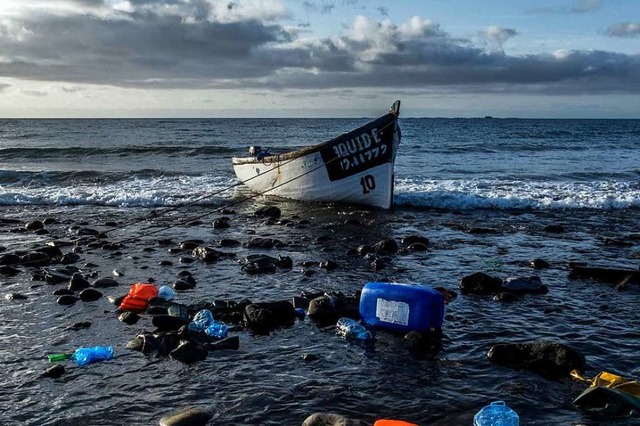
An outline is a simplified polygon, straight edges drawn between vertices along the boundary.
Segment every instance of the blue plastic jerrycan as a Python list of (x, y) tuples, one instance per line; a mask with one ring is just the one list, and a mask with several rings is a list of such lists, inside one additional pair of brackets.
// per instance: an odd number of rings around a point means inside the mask
[(509, 407), (502, 401), (496, 401), (482, 408), (474, 417), (474, 426), (519, 426), (519, 417), (516, 412)]
[(368, 282), (363, 288), (360, 298), (360, 304), (359, 308), (361, 317), (367, 325), (399, 332), (407, 332), (412, 331), (427, 332), (432, 328), (441, 329), (444, 315), (444, 298), (441, 293), (429, 287), (420, 285), (378, 282)]

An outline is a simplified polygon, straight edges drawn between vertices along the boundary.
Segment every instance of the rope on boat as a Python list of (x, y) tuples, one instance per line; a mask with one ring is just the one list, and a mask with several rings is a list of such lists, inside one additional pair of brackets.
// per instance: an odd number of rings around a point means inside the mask
[[(243, 181), (239, 181), (221, 189), (206, 193), (189, 202), (164, 209), (160, 212), (152, 211), (149, 216), (133, 220), (123, 225), (111, 228), (109, 232), (120, 230), (139, 223), (144, 222), (150, 219), (154, 219), (179, 210), (183, 208), (192, 206), (203, 200), (220, 194), (239, 186), (243, 185), (252, 180), (275, 170), (275, 168), (270, 169), (258, 174)], [(285, 162), (277, 164), (279, 166), (283, 166), (296, 159), (295, 157)], [(218, 210), (230, 207), (228, 206), (224, 206), (217, 209)]]
[(237, 201), (227, 203), (226, 205), (214, 211), (205, 213), (174, 224), (155, 229), (152, 231), (140, 234), (136, 237), (129, 238), (119, 241), (122, 243), (132, 241), (144, 237), (156, 234), (175, 227), (182, 226), (194, 221), (202, 219), (213, 214), (217, 214), (219, 210), (230, 208), (252, 199), (262, 196), (271, 191), (282, 186), (290, 183), (304, 176), (320, 169), (340, 158), (337, 156), (313, 169), (309, 170), (301, 175), (297, 176), (261, 192), (257, 192), (247, 197)]

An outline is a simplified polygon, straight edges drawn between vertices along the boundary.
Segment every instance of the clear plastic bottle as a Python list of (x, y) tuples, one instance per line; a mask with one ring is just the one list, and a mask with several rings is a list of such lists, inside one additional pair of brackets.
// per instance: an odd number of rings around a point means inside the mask
[(474, 426), (519, 426), (519, 418), (516, 412), (509, 407), (502, 401), (496, 401), (482, 408), (474, 417)]
[(342, 337), (346, 338), (359, 340), (364, 341), (368, 341), (372, 339), (371, 333), (358, 321), (348, 318), (341, 318), (337, 321), (336, 328), (336, 334)]

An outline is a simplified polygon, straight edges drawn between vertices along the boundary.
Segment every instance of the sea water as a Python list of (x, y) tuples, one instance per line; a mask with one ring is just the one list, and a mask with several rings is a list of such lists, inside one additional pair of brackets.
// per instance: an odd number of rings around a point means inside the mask
[[(118, 269), (120, 286), (104, 290), (105, 296), (122, 296), (134, 282), (171, 283), (182, 268), (191, 271), (197, 283), (195, 289), (177, 293), (173, 301), (186, 304), (217, 300), (287, 301), (304, 291), (342, 291), (351, 295), (369, 281), (423, 283), (457, 292), (461, 277), (481, 271), (500, 278), (537, 275), (550, 291), (544, 295), (528, 295), (513, 303), (500, 303), (490, 297), (459, 295), (446, 306), (441, 347), (419, 356), (408, 350), (403, 337), (378, 331), (373, 347), (362, 348), (337, 337), (334, 330), (305, 319), (265, 336), (239, 331), (240, 350), (212, 352), (206, 360), (190, 366), (128, 350), (125, 345), (141, 330), (154, 330), (149, 314), (132, 327), (118, 321), (116, 309), (105, 299), (65, 307), (57, 305), (53, 287), (30, 278), (39, 268), (21, 267), (17, 276), (0, 275), (1, 294), (22, 293), (27, 300), (1, 300), (0, 362), (5, 371), (0, 380), (0, 423), (21, 425), (114, 424), (146, 425), (175, 410), (194, 405), (212, 411), (215, 424), (297, 425), (313, 412), (338, 412), (371, 424), (380, 418), (403, 419), (420, 425), (472, 424), (474, 414), (490, 400), (507, 400), (525, 425), (588, 423), (592, 420), (570, 403), (586, 386), (568, 379), (549, 381), (530, 372), (490, 365), (485, 354), (493, 344), (508, 342), (559, 341), (580, 350), (587, 359), (586, 377), (610, 370), (627, 377), (640, 378), (637, 353), (640, 342), (636, 284), (617, 292), (612, 284), (569, 278), (568, 261), (636, 268), (640, 262), (640, 120), (400, 119), (403, 137), (396, 163), (395, 210), (381, 211), (352, 206), (304, 203), (264, 197), (243, 201), (250, 193), (238, 184), (230, 163), (231, 156), (243, 156), (250, 144), (279, 152), (322, 142), (363, 123), (367, 119), (105, 120), (0, 120), (0, 216), (22, 224), (35, 219), (54, 218), (50, 236), (21, 232), (22, 225), (1, 224), (0, 245), (10, 251), (33, 248), (52, 239), (74, 240), (69, 228), (78, 225), (107, 231), (111, 240), (124, 243), (120, 253), (82, 247), (77, 267), (106, 277)], [(213, 247), (223, 238), (246, 242), (254, 236), (277, 239), (285, 244), (277, 249), (223, 248), (240, 258), (250, 254), (291, 256), (295, 267), (257, 276), (244, 274), (234, 259), (226, 258), (213, 264), (184, 264), (158, 242), (201, 239)], [(49, 366), (45, 354), (71, 352), (79, 346), (114, 345), (115, 359), (76, 370), (71, 364), (59, 380), (38, 377)], [(429, 238), (428, 252), (403, 252), (385, 258), (385, 267), (373, 270), (370, 259), (346, 254), (358, 246), (393, 237), (403, 249), (402, 238), (415, 233)], [(252, 211), (267, 203), (282, 209), (282, 222), (253, 219)], [(210, 223), (221, 215), (216, 209), (230, 205), (237, 213), (228, 215), (231, 228), (214, 230)], [(332, 271), (300, 265), (326, 260), (335, 261), (339, 268)], [(534, 257), (549, 261), (550, 269), (534, 270), (528, 265)], [(638, 420), (622, 418), (607, 424), (634, 425)], [(71, 324), (89, 320), (91, 328), (73, 330)], [(544, 232), (548, 225), (562, 226), (564, 233)], [(302, 362), (302, 354), (316, 354), (317, 362)]]
[[(221, 204), (234, 196), (234, 191), (226, 189), (236, 181), (229, 159), (233, 156), (244, 156), (249, 145), (259, 145), (274, 152), (283, 152), (322, 142), (367, 121), (363, 119), (286, 119), (82, 120), (0, 120), (0, 205), (94, 205), (140, 207), (174, 206), (195, 201), (205, 204)], [(400, 119), (403, 137), (396, 165), (396, 205), (421, 208), (468, 209), (622, 209), (640, 206), (640, 120), (408, 119)]]

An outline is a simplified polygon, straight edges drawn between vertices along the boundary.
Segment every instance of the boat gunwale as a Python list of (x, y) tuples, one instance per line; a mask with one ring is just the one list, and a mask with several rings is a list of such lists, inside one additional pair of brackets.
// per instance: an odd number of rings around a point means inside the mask
[(329, 140), (313, 146), (302, 148), (298, 150), (266, 156), (261, 159), (257, 159), (256, 157), (232, 157), (232, 165), (235, 166), (250, 164), (261, 164), (269, 166), (270, 165), (285, 161), (293, 160), (322, 150), (325, 146), (334, 144), (339, 139), (351, 133), (355, 133), (362, 129), (370, 126), (377, 121), (384, 119), (389, 116), (393, 117), (394, 122), (398, 120), (398, 115), (391, 111), (390, 112), (372, 120), (365, 124), (342, 134)]
[(323, 146), (333, 141), (327, 141), (327, 142), (293, 151), (291, 151), (284, 153), (266, 156), (261, 159), (257, 159), (256, 157), (232, 157), (232, 165), (259, 164), (271, 165), (271, 164), (283, 161), (290, 160), (310, 154), (321, 150)]

